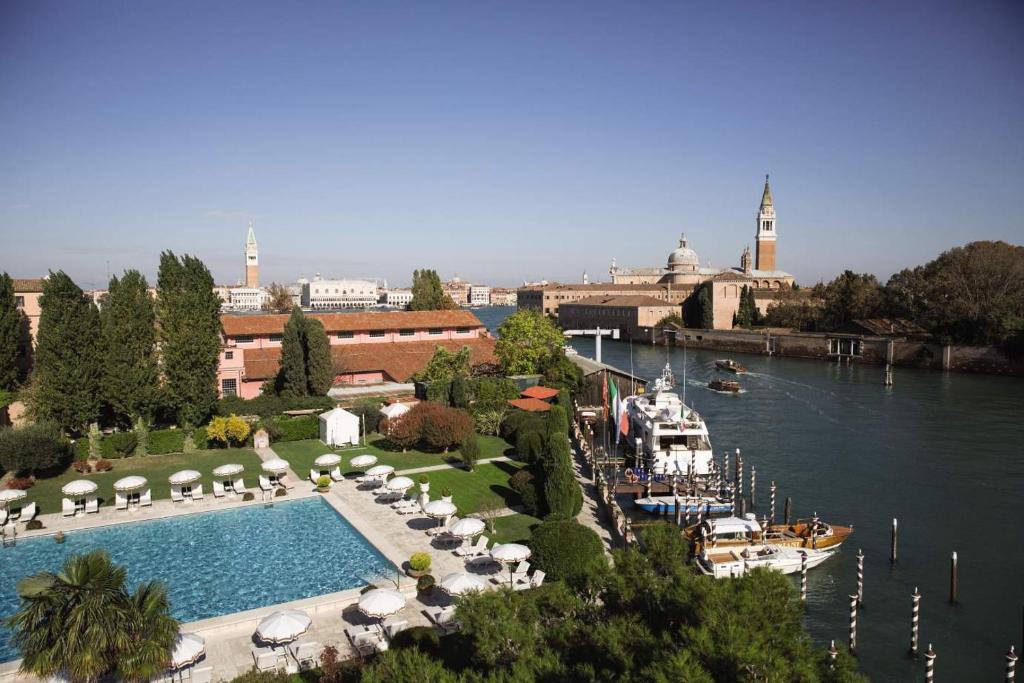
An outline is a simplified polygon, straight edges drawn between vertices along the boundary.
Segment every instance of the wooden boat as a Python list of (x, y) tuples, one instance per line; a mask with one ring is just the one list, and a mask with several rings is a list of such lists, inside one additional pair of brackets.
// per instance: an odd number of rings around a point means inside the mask
[(720, 359), (715, 361), (715, 364), (718, 369), (739, 374), (747, 372), (746, 368), (735, 361), (730, 359)]
[(708, 387), (715, 391), (730, 393), (736, 393), (740, 391), (742, 387), (739, 383), (735, 381), (715, 379), (715, 380), (710, 381)]
[[(697, 514), (699, 511), (705, 514), (714, 513), (730, 513), (734, 509), (731, 501), (711, 496), (680, 496), (679, 501), (683, 513)], [(672, 495), (663, 495), (638, 498), (634, 500), (634, 506), (647, 512), (664, 515), (676, 513), (676, 498)]]
[(817, 566), (829, 558), (834, 552), (824, 550), (804, 549), (764, 544), (727, 548), (707, 548), (696, 557), (697, 566), (702, 573), (718, 578), (738, 578), (755, 569), (762, 568), (786, 574), (799, 573), (806, 554), (806, 567), (810, 569)]
[(718, 548), (764, 544), (783, 547), (829, 551), (838, 549), (853, 532), (852, 527), (828, 524), (815, 517), (808, 520), (799, 519), (792, 525), (769, 525), (764, 528), (751, 512), (743, 518), (732, 517), (714, 520), (705, 520), (700, 527), (695, 525), (687, 528), (685, 532), (687, 537), (694, 545), (695, 553), (700, 553), (705, 546)]

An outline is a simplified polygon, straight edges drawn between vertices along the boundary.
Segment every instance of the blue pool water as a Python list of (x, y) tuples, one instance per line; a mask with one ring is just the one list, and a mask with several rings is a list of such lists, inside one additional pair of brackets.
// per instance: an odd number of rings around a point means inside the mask
[[(321, 497), (275, 504), (272, 508), (257, 506), (158, 520), (121, 524), (98, 529), (68, 533), (64, 544), (58, 544), (50, 537), (20, 540), (16, 546), (0, 549), (0, 617), (10, 616), (18, 607), (16, 584), (22, 577), (45, 570), (58, 571), (68, 556), (102, 548), (119, 564), (127, 569), (130, 590), (141, 581), (158, 579), (167, 582), (173, 617), (186, 622), (352, 588), (395, 572), (395, 567)], [(9, 632), (0, 624), (0, 662), (17, 658), (17, 652), (9, 645)]]

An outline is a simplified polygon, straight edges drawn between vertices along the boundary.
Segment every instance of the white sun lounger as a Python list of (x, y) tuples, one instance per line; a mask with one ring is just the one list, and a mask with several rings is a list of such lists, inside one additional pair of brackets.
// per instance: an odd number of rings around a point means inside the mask
[(254, 664), (257, 670), (262, 671), (272, 671), (277, 669), (278, 653), (269, 647), (264, 647), (260, 648), (253, 648), (252, 653)]
[(38, 511), (35, 500), (21, 509), (20, 515), (18, 521), (26, 523), (34, 519)]
[(516, 581), (512, 587), (516, 590), (524, 590), (536, 588), (542, 585), (545, 577), (545, 572), (542, 570), (536, 570), (528, 579)]
[(177, 486), (171, 486), (170, 493), (172, 502), (184, 502), (184, 497), (181, 491), (181, 488)]
[(118, 510), (128, 510), (128, 501), (127, 497), (120, 492), (115, 492), (115, 508)]
[(223, 483), (219, 480), (215, 479), (212, 484), (213, 495), (217, 498), (221, 498), (226, 496), (226, 494)]
[(360, 655), (369, 655), (378, 651), (381, 641), (381, 635), (376, 630), (370, 631), (371, 630), (357, 631), (347, 628), (346, 627), (345, 631), (352, 645)]
[(259, 488), (265, 492), (273, 491), (273, 487), (270, 482), (269, 478), (263, 475), (259, 475)]
[(239, 495), (243, 495), (248, 492), (247, 488), (245, 486), (243, 478), (239, 477), (238, 479), (234, 481), (233, 488), (235, 493)]
[(529, 571), (531, 566), (528, 561), (524, 560), (525, 561), (520, 562), (516, 568), (513, 573), (513, 581), (525, 579)]
[(0, 527), (2, 527), (7, 521), (9, 515), (6, 509), (0, 509)]
[(340, 466), (336, 466), (331, 470), (330, 475), (331, 479), (336, 482), (343, 481), (344, 477), (340, 470)]
[(319, 643), (315, 641), (296, 643), (288, 647), (289, 652), (295, 660), (300, 670), (313, 669), (316, 665), (316, 655), (319, 648)]
[(321, 476), (318, 470), (310, 469), (309, 474), (310, 481), (315, 484), (317, 483), (317, 479)]
[(67, 516), (74, 516), (76, 509), (74, 501), (67, 498), (62, 498), (62, 515), (66, 517)]
[(455, 619), (455, 610), (454, 606), (447, 607), (433, 610), (427, 612), (428, 618), (443, 635), (449, 634), (459, 630), (459, 626)]
[(202, 484), (200, 483), (193, 486), (192, 491), (192, 500), (202, 500), (204, 496), (203, 491)]
[(151, 489), (146, 489), (140, 496), (139, 502), (140, 506), (146, 506), (144, 507), (152, 506), (152, 494)]
[(489, 541), (488, 537), (481, 535), (474, 545), (465, 545), (455, 549), (455, 555), (462, 557), (475, 557), (487, 553), (487, 545)]
[(392, 639), (400, 632), (408, 628), (409, 628), (409, 622), (404, 619), (397, 619), (392, 621), (388, 621), (384, 623), (384, 630), (388, 639)]
[(99, 503), (97, 498), (93, 497), (94, 498), (90, 498), (86, 501), (85, 508), (86, 513), (99, 513)]

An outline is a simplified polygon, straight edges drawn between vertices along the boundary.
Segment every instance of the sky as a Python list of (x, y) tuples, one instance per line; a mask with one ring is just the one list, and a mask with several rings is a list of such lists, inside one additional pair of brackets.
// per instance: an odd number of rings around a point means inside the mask
[(1018, 2), (504, 2), (202, 2), (6, 0), (0, 4), (0, 271), (27, 278), (62, 268), (86, 288), (102, 288), (109, 274), (135, 267), (153, 279), (162, 249), (201, 256), (221, 284), (241, 279), (247, 222), (254, 222), (264, 281), (294, 282), (298, 277), (380, 277), (407, 286), (414, 268), (431, 266), (443, 276), (511, 287), (526, 280), (606, 280), (610, 260), (626, 266), (662, 266), (683, 231), (704, 264), (737, 266), (743, 246), (751, 244), (765, 174), (770, 173), (777, 214), (778, 266), (809, 285), (848, 269), (887, 277), (896, 270), (928, 261), (944, 250), (979, 238), (1024, 243), (1024, 5)]

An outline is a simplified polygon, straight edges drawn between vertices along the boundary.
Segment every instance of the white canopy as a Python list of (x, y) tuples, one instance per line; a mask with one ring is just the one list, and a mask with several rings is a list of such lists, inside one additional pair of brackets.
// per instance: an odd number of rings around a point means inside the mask
[(205, 654), (205, 640), (199, 635), (188, 633), (183, 634), (179, 633), (172, 652), (171, 661), (171, 668), (177, 669), (194, 664), (197, 660)]
[(278, 644), (292, 641), (306, 632), (310, 628), (311, 618), (304, 611), (296, 610), (282, 610), (273, 613), (262, 620), (256, 630), (256, 634), (262, 641)]
[(240, 464), (225, 464), (218, 467), (213, 470), (213, 475), (217, 477), (229, 477), (234, 476), (243, 472), (245, 468)]
[(340, 455), (333, 453), (326, 453), (319, 456), (314, 460), (314, 465), (321, 467), (332, 467), (341, 463), (342, 459)]
[(262, 468), (265, 472), (276, 473), (274, 474), (285, 472), (289, 467), (289, 463), (281, 458), (274, 458), (262, 463)]
[(450, 516), (456, 513), (457, 509), (453, 503), (442, 500), (435, 500), (429, 502), (424, 506), (423, 510), (426, 515), (433, 518), (442, 518)]
[(15, 501), (25, 498), (27, 494), (24, 490), (16, 489), (5, 489), (0, 492), (0, 507), (4, 507), (8, 504)]
[(485, 524), (483, 520), (476, 518), (468, 517), (456, 521), (449, 529), (449, 533), (453, 536), (460, 538), (469, 538), (477, 535), (483, 532), (485, 528)]
[(388, 490), (395, 491), (404, 491), (415, 485), (411, 478), (404, 476), (400, 476), (394, 478), (387, 482), (386, 487)]
[(355, 468), (360, 469), (358, 468), (368, 467), (376, 464), (378, 459), (376, 456), (369, 454), (357, 455), (350, 461), (350, 465)]
[(171, 485), (177, 486), (190, 484), (202, 478), (200, 472), (193, 470), (182, 470), (171, 475), (168, 480)]
[(62, 494), (69, 496), (84, 496), (96, 492), (99, 486), (93, 481), (80, 479), (70, 482), (63, 486), (61, 490)]
[(442, 590), (449, 595), (460, 596), (472, 592), (481, 592), (486, 589), (486, 584), (476, 575), (464, 572), (458, 572), (447, 575), (443, 578), (439, 585)]
[(405, 607), (406, 599), (400, 592), (390, 589), (373, 589), (361, 595), (358, 605), (359, 610), (368, 616), (380, 618), (388, 617), (400, 611)]
[(522, 561), (529, 558), (531, 554), (530, 549), (526, 546), (514, 543), (505, 543), (492, 548), (490, 554), (493, 559), (504, 564), (508, 564)]
[(136, 490), (146, 486), (147, 482), (146, 478), (138, 475), (133, 475), (117, 480), (114, 484), (114, 490), (123, 492)]
[(705, 523), (708, 528), (712, 529), (715, 535), (746, 534), (757, 533), (761, 533), (761, 525), (754, 519), (747, 519), (736, 517), (726, 517), (709, 520)]
[(385, 477), (395, 471), (394, 467), (390, 465), (385, 465), (375, 465), (366, 471), (366, 476), (377, 477)]
[(323, 413), (319, 417), (319, 435), (322, 442), (329, 445), (358, 445), (360, 441), (360, 417), (339, 407)]

